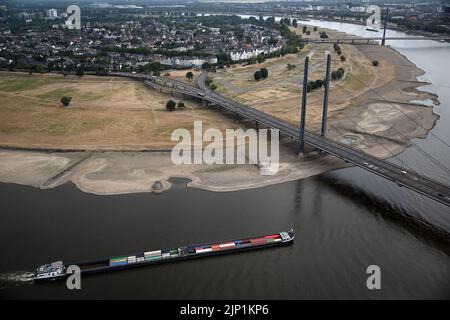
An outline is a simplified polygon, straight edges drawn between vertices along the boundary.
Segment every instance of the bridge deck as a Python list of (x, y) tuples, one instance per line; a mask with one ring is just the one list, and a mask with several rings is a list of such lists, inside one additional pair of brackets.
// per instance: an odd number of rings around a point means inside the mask
[[(302, 40), (307, 43), (364, 43), (372, 41), (379, 41), (383, 40), (383, 37), (358, 37), (353, 37), (329, 38), (316, 39), (310, 38), (303, 38)], [(430, 40), (439, 41), (450, 41), (450, 37), (422, 37), (418, 36), (414, 37), (386, 37), (385, 40), (388, 41), (409, 40), (412, 41)]]
[[(310, 145), (316, 148), (333, 155), (355, 165), (417, 192), (446, 205), (450, 207), (450, 187), (446, 186), (427, 177), (418, 174), (414, 172), (408, 172), (396, 165), (355, 150), (342, 143), (338, 142), (309, 131), (305, 131), (305, 142)], [(228, 110), (260, 123), (270, 128), (277, 129), (283, 134), (289, 136), (298, 141), (299, 139), (299, 129), (295, 126), (282, 120), (269, 115), (261, 111), (240, 103), (236, 102), (210, 91), (204, 83), (206, 76), (204, 72), (198, 80), (200, 89), (195, 87), (181, 81), (166, 78), (140, 74), (122, 73), (110, 73), (110, 75), (119, 76), (148, 81), (155, 86), (164, 87), (173, 92), (201, 99), (222, 107)]]

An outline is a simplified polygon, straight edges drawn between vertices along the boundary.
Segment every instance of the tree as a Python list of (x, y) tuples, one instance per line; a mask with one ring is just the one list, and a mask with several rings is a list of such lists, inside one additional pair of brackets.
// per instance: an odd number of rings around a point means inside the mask
[(307, 29), (307, 26), (303, 26), (302, 33), (306, 33)]
[(215, 91), (217, 89), (217, 85), (213, 83), (210, 85), (210, 89), (213, 91)]
[(42, 64), (38, 64), (33, 67), (33, 68), (36, 73), (43, 73), (45, 72), (45, 68)]
[(224, 51), (220, 51), (217, 55), (216, 53), (217, 63), (220, 64), (227, 64), (232, 63), (231, 55), (228, 53)]
[(84, 76), (84, 68), (83, 66), (79, 66), (78, 68), (77, 66), (76, 74), (77, 76), (82, 77)]
[(260, 54), (257, 56), (257, 60), (259, 64), (260, 64), (265, 61), (265, 59), (264, 55)]
[(320, 38), (328, 38), (328, 34), (324, 31), (322, 32), (320, 32)]
[(202, 69), (207, 71), (211, 69), (212, 65), (208, 62), (204, 62), (206, 63), (203, 63), (201, 67)]
[(260, 81), (262, 79), (262, 75), (261, 71), (256, 71), (254, 74), (254, 78), (256, 81)]
[(316, 25), (313, 30), (313, 31), (317, 31), (318, 29), (318, 27)]
[(205, 83), (207, 87), (211, 87), (209, 86), (213, 83), (213, 79), (209, 77), (208, 76), (205, 80)]
[(298, 24), (297, 19), (293, 19), (292, 23), (293, 27), (297, 28)]
[(341, 47), (336, 43), (334, 43), (333, 48), (334, 46), (334, 51), (339, 55), (341, 55), (342, 51), (341, 52)]
[(346, 57), (342, 55), (340, 56), (340, 60), (344, 62), (345, 60), (346, 62)]
[(372, 63), (373, 66), (378, 66), (379, 64), (378, 60), (373, 60)]
[(160, 76), (161, 74), (161, 72), (159, 71), (154, 71), (151, 73), (155, 76)]
[(344, 76), (345, 72), (343, 68), (342, 67), (337, 70), (332, 72), (331, 74), (331, 78), (334, 80), (338, 80), (342, 78)]
[(323, 80), (319, 79), (314, 82), (317, 84), (318, 88), (322, 87), (323, 85)]
[(260, 70), (262, 78), (265, 79), (267, 78), (269, 74), (268, 69), (264, 67), (265, 68), (261, 68)]
[(338, 79), (337, 72), (338, 71), (333, 71), (332, 70), (331, 75), (332, 80), (337, 80)]
[(194, 74), (190, 71), (186, 73), (186, 78), (191, 81), (194, 77)]
[(310, 35), (311, 34), (310, 30), (307, 30), (306, 33), (306, 35)]
[(248, 64), (252, 65), (250, 64), (256, 64), (257, 60), (257, 58), (256, 57), (252, 57), (248, 60)]
[(278, 40), (272, 37), (271, 37), (268, 41), (267, 43), (272, 46), (277, 44), (278, 42)]
[(73, 98), (68, 96), (64, 96), (61, 98), (61, 102), (65, 107), (69, 106), (72, 99)]
[(314, 81), (309, 81), (308, 86), (310, 86), (312, 90), (318, 89), (318, 86), (316, 82)]
[(275, 23), (275, 17), (269, 17), (266, 19), (266, 23), (269, 27), (274, 25)]
[(176, 107), (176, 102), (172, 100), (169, 100), (166, 104), (166, 110), (169, 111), (174, 111)]
[(177, 106), (177, 109), (182, 110), (186, 109), (185, 108), (185, 104), (183, 102), (179, 102)]

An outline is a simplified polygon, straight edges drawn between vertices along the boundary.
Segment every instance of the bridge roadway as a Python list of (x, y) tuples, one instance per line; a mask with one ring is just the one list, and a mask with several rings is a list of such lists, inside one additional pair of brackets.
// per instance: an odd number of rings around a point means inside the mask
[[(347, 162), (392, 181), (396, 183), (400, 186), (403, 186), (450, 207), (450, 187), (414, 172), (409, 172), (396, 165), (355, 150), (344, 144), (306, 130), (305, 133), (305, 143), (320, 150), (333, 155)], [(223, 108), (264, 125), (269, 128), (278, 129), (281, 133), (298, 141), (299, 139), (299, 128), (287, 122), (267, 114), (261, 111), (235, 101), (231, 100), (213, 92), (207, 88), (204, 82), (207, 74), (203, 72), (198, 82), (200, 88), (197, 88), (184, 82), (172, 79), (142, 74), (131, 73), (111, 72), (110, 75), (115, 76), (125, 77), (137, 80), (145, 81), (150, 84), (155, 88), (164, 88), (171, 92), (181, 94), (203, 100)]]
[[(353, 37), (331, 38), (311, 39), (313, 38), (302, 38), (303, 42), (308, 43), (351, 43), (355, 44), (360, 43), (368, 43), (371, 41), (382, 41), (384, 37), (358, 37)], [(450, 37), (423, 37), (418, 36), (414, 37), (386, 37), (385, 39), (386, 41), (407, 40), (417, 41), (420, 40), (449, 41)]]

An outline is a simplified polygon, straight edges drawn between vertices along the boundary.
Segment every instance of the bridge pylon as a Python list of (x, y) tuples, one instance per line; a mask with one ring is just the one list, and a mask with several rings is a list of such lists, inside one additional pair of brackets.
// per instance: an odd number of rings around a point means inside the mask
[(321, 136), (326, 136), (327, 128), (327, 116), (328, 108), (329, 90), (331, 62), (331, 56), (328, 52), (327, 58), (326, 73), (324, 87), (324, 95), (323, 106), (322, 121), (321, 132)]
[(301, 107), (300, 124), (299, 135), (298, 154), (300, 157), (303, 156), (304, 152), (304, 138), (305, 134), (306, 112), (307, 96), (308, 80), (308, 76), (309, 58), (310, 57), (306, 56), (304, 64), (304, 72), (303, 85), (302, 102)]
[(387, 6), (386, 11), (386, 13), (384, 21), (383, 38), (381, 44), (383, 46), (385, 46), (386, 36), (387, 23), (389, 12), (389, 6)]

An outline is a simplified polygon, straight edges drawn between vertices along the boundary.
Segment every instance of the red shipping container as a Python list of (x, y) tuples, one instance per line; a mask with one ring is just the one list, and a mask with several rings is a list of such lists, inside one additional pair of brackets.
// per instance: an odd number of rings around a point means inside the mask
[(263, 237), (266, 238), (274, 238), (272, 239), (280, 238), (280, 235), (278, 234), (274, 235), (271, 235)]

